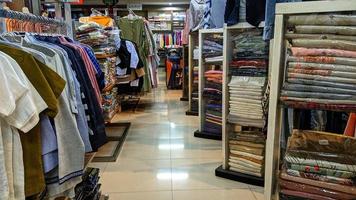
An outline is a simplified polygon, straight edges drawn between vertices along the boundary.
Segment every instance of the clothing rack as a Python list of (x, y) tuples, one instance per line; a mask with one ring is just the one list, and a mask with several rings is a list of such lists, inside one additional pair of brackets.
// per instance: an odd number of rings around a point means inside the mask
[(66, 24), (63, 20), (59, 20), (41, 16), (37, 16), (33, 14), (29, 14), (16, 11), (8, 10), (4, 9), (0, 9), (0, 17), (5, 18), (17, 19), (17, 20), (34, 22), (35, 23), (39, 23), (43, 24), (61, 26), (65, 26)]

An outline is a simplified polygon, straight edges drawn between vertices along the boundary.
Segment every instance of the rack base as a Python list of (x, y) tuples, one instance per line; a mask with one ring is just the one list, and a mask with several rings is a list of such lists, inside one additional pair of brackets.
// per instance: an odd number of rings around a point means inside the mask
[(190, 100), (186, 97), (182, 97), (181, 96), (180, 101), (188, 101)]
[(221, 164), (215, 171), (215, 175), (218, 177), (224, 178), (240, 182), (246, 183), (252, 185), (260, 186), (264, 186), (264, 178), (262, 178), (245, 174), (228, 170), (224, 170)]
[(190, 111), (186, 111), (186, 115), (194, 116), (198, 116), (200, 114), (198, 112)]
[(206, 132), (197, 130), (197, 131), (194, 132), (194, 137), (197, 137), (207, 139), (218, 140), (222, 140), (222, 136), (220, 135), (215, 135), (207, 133)]

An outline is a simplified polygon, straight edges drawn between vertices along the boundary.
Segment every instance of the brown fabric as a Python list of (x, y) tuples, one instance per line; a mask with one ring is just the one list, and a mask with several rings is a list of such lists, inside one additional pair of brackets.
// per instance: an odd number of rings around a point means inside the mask
[(280, 176), (281, 179), (295, 182), (303, 184), (307, 184), (313, 186), (321, 186), (322, 184), (323, 188), (324, 188), (341, 192), (349, 194), (356, 195), (356, 187), (351, 186), (347, 186), (331, 183), (324, 182), (320, 181), (313, 180), (297, 177), (292, 176), (288, 175), (285, 171), (283, 171)]
[(356, 138), (348, 137), (346, 136), (323, 132), (304, 130), (293, 130), (293, 133), (289, 140), (288, 145), (289, 150), (301, 150), (315, 152), (332, 153), (336, 153), (349, 155), (353, 156), (356, 155)]
[(143, 68), (140, 68), (135, 70), (137, 76), (140, 77), (144, 76), (146, 74)]
[(234, 157), (243, 159), (248, 160), (257, 164), (262, 165), (264, 163), (263, 160), (259, 160), (251, 157), (240, 155), (233, 154), (231, 153), (230, 155), (233, 159)]
[(295, 182), (283, 180), (279, 180), (279, 184), (282, 189), (286, 189), (299, 191), (303, 191), (307, 193), (315, 194), (325, 196), (334, 198), (339, 199), (350, 200), (355, 199), (355, 196), (353, 195), (348, 194), (320, 187), (314, 186), (309, 185)]
[(230, 144), (229, 146), (231, 150), (234, 150), (241, 151), (257, 155), (263, 155), (264, 151), (264, 149), (262, 148), (258, 148), (252, 147), (241, 145), (232, 145)]
[(286, 35), (285, 33), (285, 38), (288, 39), (304, 38), (305, 39), (314, 39), (331, 40), (341, 40), (352, 41), (356, 41), (356, 38), (352, 36), (335, 35), (323, 34), (303, 34), (287, 33)]
[(257, 143), (242, 141), (230, 140), (229, 143), (233, 145), (241, 145), (257, 148), (264, 148), (264, 146), (266, 145)]
[(296, 197), (299, 197), (311, 200), (338, 200), (330, 197), (328, 197), (315, 194), (311, 194), (303, 191), (298, 191), (282, 189), (281, 192), (283, 194)]
[[(31, 83), (36, 89), (42, 98), (46, 103), (48, 107), (45, 112), (49, 117), (55, 117), (58, 111), (58, 103), (57, 99), (63, 90), (66, 82), (56, 73), (48, 67), (38, 61), (31, 55), (19, 49), (1, 44), (0, 45), (0, 50), (12, 57), (19, 65)], [(27, 133), (20, 134), (23, 151), (23, 155), (25, 171), (25, 196), (31, 196), (36, 195), (42, 192), (45, 188), (45, 182), (43, 170), (41, 142), (40, 125), (38, 124), (37, 126)]]

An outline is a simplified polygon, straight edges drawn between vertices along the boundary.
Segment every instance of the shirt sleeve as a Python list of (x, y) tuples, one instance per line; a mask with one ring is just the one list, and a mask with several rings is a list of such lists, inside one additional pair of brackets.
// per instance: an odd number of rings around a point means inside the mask
[(16, 107), (16, 101), (27, 92), (28, 92), (28, 88), (18, 80), (18, 77), (11, 70), (7, 70), (11, 66), (9, 66), (1, 60), (0, 65), (1, 65), (0, 70), (0, 101), (2, 104), (0, 107), (0, 115), (4, 116), (8, 116), (12, 114), (14, 111)]
[[(16, 107), (13, 112), (9, 115), (5, 117), (5, 121), (12, 126), (24, 132), (30, 131), (39, 121), (39, 113), (46, 109), (48, 107), (43, 100), (23, 73), (19, 65), (12, 59), (3, 55), (2, 56), (2, 62), (6, 64), (7, 68), (7, 74), (12, 74), (13, 79), (14, 79), (13, 83), (20, 83), (26, 86), (27, 92), (21, 96), (14, 94), (20, 97), (16, 101)], [(12, 89), (13, 93), (17, 93), (15, 89)]]
[(135, 47), (133, 43), (129, 41), (126, 41), (126, 44), (127, 48), (131, 55), (130, 64), (130, 68), (136, 69), (139, 61), (138, 54), (136, 51)]

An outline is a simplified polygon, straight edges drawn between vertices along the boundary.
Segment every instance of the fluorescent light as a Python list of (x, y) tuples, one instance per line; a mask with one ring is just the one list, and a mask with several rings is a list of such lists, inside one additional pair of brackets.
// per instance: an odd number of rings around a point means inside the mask
[(173, 3), (169, 3), (170, 7), (172, 4)]
[(170, 126), (171, 128), (175, 128), (176, 126), (176, 124), (172, 122), (170, 122)]

